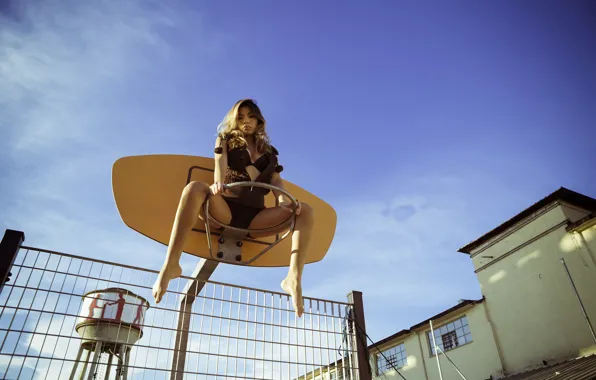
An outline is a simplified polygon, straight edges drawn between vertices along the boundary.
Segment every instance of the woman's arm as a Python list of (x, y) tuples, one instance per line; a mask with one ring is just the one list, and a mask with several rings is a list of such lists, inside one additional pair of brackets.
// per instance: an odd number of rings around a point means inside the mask
[(222, 184), (225, 180), (225, 168), (227, 168), (228, 161), (227, 152), (227, 141), (220, 138), (222, 137), (218, 135), (215, 145), (215, 152), (214, 159), (215, 163), (214, 174), (214, 183), (221, 182)]
[(216, 145), (214, 151), (215, 155), (214, 159), (215, 163), (214, 172), (214, 183), (210, 186), (212, 195), (214, 195), (225, 192), (224, 190), (225, 174), (225, 170), (227, 167), (228, 162), (227, 151), (227, 141), (218, 136), (216, 140)]
[[(280, 206), (291, 207), (292, 202), (282, 193), (278, 191), (272, 191), (278, 200)], [(281, 189), (285, 190), (284, 183), (283, 185), (283, 180), (278, 172), (275, 172), (272, 177), (271, 181), (271, 185), (275, 186)], [(297, 199), (297, 206), (296, 215), (299, 215), (301, 211), (301, 203)]]
[[(271, 182), (271, 186), (272, 185), (279, 188), (283, 190), (285, 190), (283, 180), (281, 176), (278, 172), (274, 172), (272, 176)], [(290, 203), (291, 201), (282, 193), (278, 191), (274, 190), (272, 190), (274, 195), (278, 200), (279, 204), (286, 202)]]

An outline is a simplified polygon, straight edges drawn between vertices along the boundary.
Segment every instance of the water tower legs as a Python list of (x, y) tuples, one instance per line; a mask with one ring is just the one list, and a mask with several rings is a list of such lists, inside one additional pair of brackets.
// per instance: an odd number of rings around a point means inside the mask
[[(95, 350), (89, 373), (87, 380), (95, 380), (96, 378), (96, 374), (99, 364), (100, 358), (101, 360), (102, 346), (102, 342), (96, 342), (94, 345)], [(81, 377), (84, 376), (82, 372)]]
[[(127, 380), (128, 376), (128, 369), (131, 347), (126, 345), (118, 344), (113, 344), (105, 342), (95, 342), (84, 344), (80, 346), (76, 361), (73, 368), (69, 379), (74, 380), (78, 372), (78, 380), (111, 380), (111, 371), (115, 372), (115, 380)], [(104, 376), (100, 379), (99, 375), (100, 365), (102, 365), (106, 368)], [(103, 354), (107, 354), (107, 364), (100, 364), (101, 359)], [(80, 359), (84, 354), (86, 357), (84, 361)], [(80, 374), (78, 370), (80, 364), (82, 364)], [(93, 359), (90, 358), (93, 351)], [(115, 369), (113, 366), (115, 363)]]

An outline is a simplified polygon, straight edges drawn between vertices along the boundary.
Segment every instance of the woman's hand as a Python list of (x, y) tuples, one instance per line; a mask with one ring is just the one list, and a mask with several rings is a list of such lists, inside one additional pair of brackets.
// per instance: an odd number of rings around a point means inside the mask
[[(285, 201), (285, 200), (279, 203), (280, 208), (281, 207), (284, 207), (289, 209), (291, 212), (292, 208), (292, 202), (290, 201)], [(299, 215), (301, 210), (301, 205), (300, 201), (295, 202), (297, 203), (296, 215)]]
[(210, 187), (210, 188), (212, 195), (216, 195), (222, 193), (226, 192), (225, 191), (224, 183), (222, 182), (214, 182)]

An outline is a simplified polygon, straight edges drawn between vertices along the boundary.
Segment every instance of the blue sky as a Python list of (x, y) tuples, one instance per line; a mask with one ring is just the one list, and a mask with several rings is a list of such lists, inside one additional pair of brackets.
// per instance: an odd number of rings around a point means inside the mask
[[(111, 197), (111, 166), (117, 158), (131, 155), (165, 153), (211, 156), (217, 124), (237, 99), (255, 97), (268, 121), (270, 137), (280, 153), (284, 177), (328, 201), (338, 212), (338, 225), (334, 243), (324, 260), (304, 268), (304, 296), (343, 300), (350, 290), (363, 291), (368, 332), (375, 341), (453, 306), (459, 299), (481, 297), (470, 259), (456, 250), (561, 186), (596, 197), (592, 152), (596, 135), (596, 58), (595, 7), (589, 2), (382, 1), (221, 2), (95, 1), (4, 1), (0, 9), (0, 209), (2, 227), (25, 231), (27, 245), (159, 269), (166, 249), (123, 225)], [(211, 279), (277, 291), (287, 268), (249, 268), (221, 265)], [(183, 255), (185, 274), (190, 275), (198, 258)]]

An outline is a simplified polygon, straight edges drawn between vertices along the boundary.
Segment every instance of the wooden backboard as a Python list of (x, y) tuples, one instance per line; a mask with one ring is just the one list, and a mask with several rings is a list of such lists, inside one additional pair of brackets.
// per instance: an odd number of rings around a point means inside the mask
[[(112, 173), (112, 187), (116, 205), (123, 222), (132, 229), (164, 245), (168, 244), (173, 223), (183, 188), (191, 181), (201, 181), (209, 184), (213, 184), (214, 159), (200, 156), (158, 154), (122, 157), (114, 163)], [(284, 188), (297, 199), (313, 207), (315, 216), (313, 236), (306, 257), (306, 263), (319, 262), (326, 254), (334, 237), (337, 219), (335, 210), (327, 203), (300, 187), (284, 179)], [(211, 230), (211, 239), (214, 255), (210, 255), (203, 221), (199, 219), (186, 240), (183, 251), (202, 258), (216, 260), (218, 232)], [(291, 243), (291, 236), (288, 236), (264, 254), (253, 261), (249, 266), (266, 267), (288, 266), (290, 261)], [(275, 236), (263, 238), (245, 240), (242, 249), (243, 261), (253, 258), (275, 241)], [(276, 204), (271, 191), (266, 197), (266, 206), (270, 207)]]

